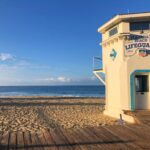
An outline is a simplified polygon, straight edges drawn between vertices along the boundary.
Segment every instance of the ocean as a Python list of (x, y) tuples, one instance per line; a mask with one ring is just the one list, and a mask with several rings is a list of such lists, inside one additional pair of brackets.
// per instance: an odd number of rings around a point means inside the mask
[(0, 96), (55, 96), (72, 97), (105, 97), (105, 87), (103, 86), (0, 86)]

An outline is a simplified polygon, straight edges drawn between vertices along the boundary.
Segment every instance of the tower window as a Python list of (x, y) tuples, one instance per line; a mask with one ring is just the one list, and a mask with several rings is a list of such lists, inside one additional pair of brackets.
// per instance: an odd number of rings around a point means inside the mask
[(112, 36), (118, 33), (118, 28), (116, 27), (112, 29), (109, 31), (109, 36)]
[(135, 78), (136, 92), (148, 92), (149, 90), (149, 84), (148, 75), (136, 75)]
[(131, 22), (130, 25), (130, 29), (131, 31), (142, 30), (149, 30), (150, 28), (150, 22)]

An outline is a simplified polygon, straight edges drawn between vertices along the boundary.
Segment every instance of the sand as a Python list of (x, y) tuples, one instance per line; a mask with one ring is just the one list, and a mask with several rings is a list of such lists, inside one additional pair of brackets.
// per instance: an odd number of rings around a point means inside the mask
[(52, 130), (56, 128), (65, 128), (69, 129), (74, 128), (83, 128), (88, 126), (92, 127), (93, 126), (103, 126), (116, 124), (116, 120), (110, 117), (106, 116), (103, 115), (104, 105), (104, 99), (96, 98), (77, 98), (69, 97), (71, 98), (53, 97), (0, 97), (0, 132), (13, 131), (20, 131), (41, 132), (39, 131), (48, 129)]

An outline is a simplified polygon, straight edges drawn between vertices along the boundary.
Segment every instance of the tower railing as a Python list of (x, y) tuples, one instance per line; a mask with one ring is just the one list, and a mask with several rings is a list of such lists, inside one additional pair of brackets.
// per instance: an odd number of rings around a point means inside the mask
[(102, 58), (100, 57), (93, 57), (93, 72), (96, 77), (105, 85), (105, 83), (104, 78), (101, 76), (103, 72), (104, 75), (104, 73), (102, 69)]
[(102, 58), (100, 57), (93, 57), (93, 71), (100, 70), (103, 68), (101, 67), (102, 65)]

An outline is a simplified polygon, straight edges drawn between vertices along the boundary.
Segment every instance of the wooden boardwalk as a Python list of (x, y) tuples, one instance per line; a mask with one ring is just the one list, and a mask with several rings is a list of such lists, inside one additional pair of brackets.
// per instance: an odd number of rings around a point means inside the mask
[(139, 110), (141, 111), (137, 111), (130, 114), (133, 116), (134, 116), (134, 117), (137, 121), (138, 123), (142, 124), (146, 124), (150, 126), (150, 111), (143, 110)]
[(70, 130), (61, 129), (57, 129), (53, 131), (44, 131), (41, 133), (35, 133), (35, 134), (28, 132), (16, 132), (4, 133), (4, 134), (0, 136), (0, 150), (7, 149), (25, 149), (56, 150), (98, 150), (102, 149), (109, 150), (114, 150), (137, 149), (135, 150), (145, 149), (150, 150), (150, 126), (142, 124), (143, 125), (120, 125), (110, 126), (89, 128), (89, 127), (82, 129), (74, 129)]

